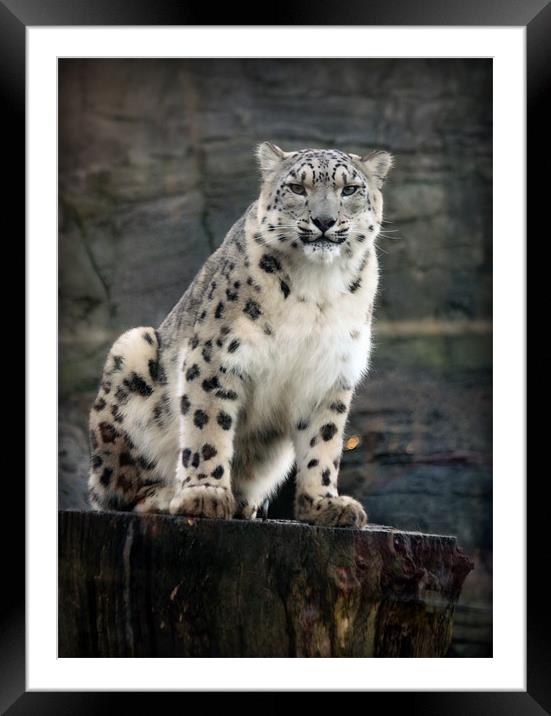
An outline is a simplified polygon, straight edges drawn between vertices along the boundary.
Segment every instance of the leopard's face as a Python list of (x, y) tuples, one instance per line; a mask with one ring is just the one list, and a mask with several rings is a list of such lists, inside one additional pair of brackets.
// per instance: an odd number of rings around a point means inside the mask
[(258, 149), (263, 176), (263, 182), (259, 205), (259, 216), (264, 240), (283, 251), (303, 255), (307, 260), (319, 263), (331, 263), (341, 258), (350, 258), (360, 250), (372, 245), (380, 229), (383, 203), (381, 190), (382, 182), (391, 165), (391, 156), (385, 152), (377, 152), (364, 158), (334, 150), (305, 150), (287, 153), (270, 144), (264, 144)]

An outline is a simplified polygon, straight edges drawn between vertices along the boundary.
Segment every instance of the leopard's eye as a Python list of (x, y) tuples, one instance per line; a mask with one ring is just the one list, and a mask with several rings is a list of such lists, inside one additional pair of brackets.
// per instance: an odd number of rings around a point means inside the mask
[(305, 195), (306, 191), (303, 185), (297, 184), (290, 184), (288, 185), (292, 192), (298, 195)]
[(349, 196), (356, 192), (356, 191), (358, 187), (353, 185), (346, 185), (342, 190), (342, 195), (347, 196)]

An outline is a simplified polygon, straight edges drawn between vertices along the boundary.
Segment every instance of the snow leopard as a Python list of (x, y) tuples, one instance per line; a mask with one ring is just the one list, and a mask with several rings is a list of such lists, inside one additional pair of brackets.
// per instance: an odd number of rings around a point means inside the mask
[(376, 244), (383, 217), (382, 186), (394, 160), (385, 149), (359, 155), (328, 148), (287, 151), (266, 141), (256, 149), (261, 178), (259, 196), (229, 230), (222, 244), (211, 254), (176, 305), (158, 327), (137, 327), (122, 334), (110, 349), (89, 421), (90, 453), (89, 493), (92, 509), (167, 513), (192, 517), (254, 519), (294, 469), (296, 484), (293, 512), (297, 521), (331, 527), (363, 527), (368, 519), (362, 503), (338, 492), (338, 477), (345, 427), (354, 391), (369, 368), (373, 308), (379, 277)]

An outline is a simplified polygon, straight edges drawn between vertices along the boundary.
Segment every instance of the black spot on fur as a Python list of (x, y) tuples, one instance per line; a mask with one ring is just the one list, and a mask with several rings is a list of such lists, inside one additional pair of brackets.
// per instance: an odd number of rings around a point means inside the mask
[(297, 424), (297, 429), (300, 430), (304, 430), (308, 428), (309, 424), (309, 422), (305, 420), (300, 420)]
[(325, 486), (329, 485), (331, 481), (330, 478), (330, 471), (329, 469), (325, 469), (322, 473), (322, 484)]
[(224, 309), (224, 304), (223, 302), (219, 302), (217, 306), (214, 314), (216, 319), (218, 319), (222, 318), (223, 313)]
[(199, 409), (194, 412), (194, 423), (200, 430), (208, 423), (209, 419), (208, 415), (202, 410)]
[(285, 281), (281, 280), (280, 283), (280, 287), (285, 299), (289, 296), (290, 292), (290, 289), (288, 285)]
[(322, 426), (320, 430), (320, 433), (324, 441), (328, 441), (332, 439), (337, 432), (337, 426), (333, 423), (329, 423)]
[(317, 444), (318, 440), (316, 436), (314, 436), (310, 441), (310, 447), (313, 447)]
[(112, 424), (106, 422), (102, 422), (99, 424), (99, 428), (102, 440), (105, 443), (113, 443), (119, 434)]
[(361, 284), (362, 283), (361, 278), (357, 278), (350, 284), (348, 288), (350, 293), (354, 293), (360, 288)]
[(186, 380), (190, 381), (190, 382), (200, 375), (200, 370), (197, 364), (194, 364), (187, 370), (186, 375)]
[(271, 336), (273, 333), (273, 331), (270, 325), (269, 324), (265, 324), (263, 328), (263, 331), (266, 335)]
[(281, 265), (279, 261), (274, 255), (264, 254), (259, 262), (259, 267), (263, 270), (268, 273), (273, 273), (281, 270)]
[(339, 401), (336, 401), (330, 405), (330, 409), (335, 412), (341, 414), (346, 412), (346, 406), (343, 402)]
[(133, 459), (130, 454), (131, 453), (126, 452), (122, 452), (119, 456), (119, 465), (120, 467), (129, 466), (133, 466), (135, 463)]
[(232, 290), (230, 289), (226, 289), (226, 296), (228, 300), (233, 302), (237, 301), (239, 296), (237, 291)]
[(194, 453), (192, 460), (192, 465), (195, 469), (196, 468), (199, 466), (200, 462), (200, 456), (198, 452)]
[(98, 469), (103, 464), (103, 460), (102, 457), (96, 454), (91, 457), (91, 462), (92, 466), (94, 469)]
[(150, 376), (155, 383), (158, 379), (160, 367), (158, 360), (149, 359), (148, 363), (148, 367)]
[(101, 484), (105, 487), (108, 487), (110, 483), (113, 472), (113, 470), (109, 468), (105, 468), (102, 473), (100, 480)]
[(153, 345), (154, 342), (153, 339), (149, 333), (145, 332), (143, 335), (144, 340), (150, 345)]
[(181, 414), (183, 415), (187, 414), (191, 405), (191, 403), (187, 395), (183, 394), (181, 398)]
[(243, 312), (247, 314), (253, 321), (257, 320), (262, 313), (260, 306), (257, 302), (252, 299), (249, 299), (244, 307)]
[(226, 390), (218, 390), (215, 394), (217, 398), (218, 397), (225, 400), (235, 400), (239, 397), (235, 391), (230, 390), (224, 391)]
[(207, 392), (210, 392), (215, 389), (219, 387), (218, 377), (214, 376), (212, 377), (204, 380), (202, 384), (203, 389)]
[(144, 397), (148, 397), (152, 394), (153, 390), (146, 382), (141, 376), (134, 372), (130, 375), (130, 378), (123, 381), (128, 388), (130, 392), (137, 393)]
[(202, 355), (205, 361), (208, 363), (211, 361), (212, 353), (212, 342), (213, 341), (210, 340), (206, 341), (202, 350)]
[(234, 338), (228, 346), (228, 352), (232, 353), (236, 351), (237, 351), (240, 346), (240, 341)]
[(106, 401), (102, 398), (99, 398), (96, 402), (93, 407), (95, 408), (93, 409), (99, 412), (100, 411), (104, 409), (106, 405)]
[(163, 368), (159, 361), (151, 359), (148, 364), (149, 369), (149, 373), (153, 381), (162, 384), (166, 384), (166, 376)]
[(114, 355), (113, 358), (113, 363), (114, 365), (113, 370), (118, 371), (122, 369), (124, 362), (123, 357), (119, 355)]
[(222, 411), (217, 415), (217, 423), (225, 430), (229, 430), (232, 425), (232, 420), (231, 416), (226, 413)]
[(199, 338), (196, 333), (191, 339), (190, 338), (189, 344), (192, 349), (194, 349), (198, 346), (199, 342)]
[(217, 479), (219, 479), (223, 476), (224, 472), (224, 470), (223, 466), (219, 465), (212, 471), (211, 476)]
[(183, 466), (187, 468), (188, 467), (192, 452), (189, 448), (185, 448), (182, 452), (182, 462)]
[(129, 392), (126, 388), (121, 385), (117, 389), (114, 396), (118, 403), (124, 405), (128, 402), (129, 398)]
[(168, 393), (163, 393), (160, 398), (160, 399), (153, 409), (153, 418), (156, 424), (160, 427), (164, 427), (165, 423), (165, 418), (169, 416), (171, 412), (170, 407), (170, 399)]
[(216, 448), (210, 444), (209, 443), (205, 443), (202, 448), (202, 452), (203, 458), (204, 460), (208, 460), (215, 456), (216, 456), (217, 452)]
[(307, 465), (307, 468), (311, 469), (311, 468), (315, 467), (319, 464), (319, 460), (315, 459), (311, 459)]

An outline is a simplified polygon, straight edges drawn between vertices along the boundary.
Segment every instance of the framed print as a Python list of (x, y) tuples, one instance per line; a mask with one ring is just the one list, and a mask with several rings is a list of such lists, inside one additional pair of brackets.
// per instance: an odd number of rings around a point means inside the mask
[[(527, 491), (525, 421), (526, 216), (540, 225), (544, 188), (534, 175), (549, 145), (543, 107), (549, 75), (550, 8), (544, 1), (496, 7), (483, 2), (445, 8), (401, 3), (303, 13), (282, 8), (275, 24), (238, 24), (239, 13), (219, 25), (203, 25), (200, 12), (165, 5), (4, 2), (0, 4), (6, 131), (13, 154), (8, 207), (26, 208), (27, 356), (26, 531), (18, 534), (27, 554), (14, 552), (12, 603), (3, 618), (3, 706), (11, 713), (100, 710), (135, 691), (370, 691), (369, 697), (405, 700), (418, 713), (547, 713), (551, 708), (545, 667), (549, 665), (548, 620), (541, 581), (544, 539), (537, 482)], [(293, 426), (287, 481), (257, 494), (248, 486), (285, 431), (269, 417), (225, 447), (236, 426), (267, 409), (269, 403), (326, 406), (325, 418), (282, 410), (276, 420)], [(372, 247), (369, 231), (376, 235), (380, 282), (375, 305), (371, 365), (350, 368), (360, 334), (371, 345), (371, 307), (361, 329), (351, 324)], [(361, 273), (343, 281), (344, 309), (323, 303), (325, 268), (340, 254)], [(342, 327), (329, 340), (320, 328), (310, 359), (304, 303)], [(163, 480), (163, 440), (177, 456), (178, 493)], [(227, 479), (230, 501), (188, 500), (189, 488), (220, 490)], [(339, 360), (343, 365), (316, 399), (305, 386), (314, 373), (316, 390)], [(276, 282), (278, 309), (269, 308), (265, 281)], [(300, 345), (300, 363), (283, 357), (285, 343)], [(168, 349), (183, 330), (188, 353)], [(308, 491), (318, 470), (324, 495)], [(188, 331), (183, 307), (194, 314), (193, 332)], [(298, 254), (317, 269), (295, 268)], [(252, 458), (253, 435), (263, 459)], [(211, 606), (202, 594), (218, 594)]]

